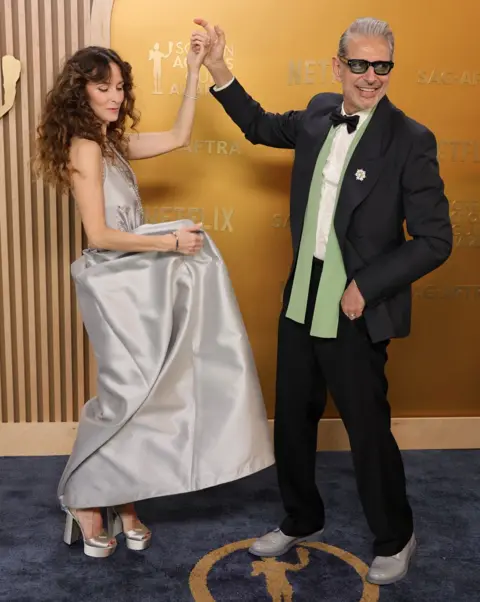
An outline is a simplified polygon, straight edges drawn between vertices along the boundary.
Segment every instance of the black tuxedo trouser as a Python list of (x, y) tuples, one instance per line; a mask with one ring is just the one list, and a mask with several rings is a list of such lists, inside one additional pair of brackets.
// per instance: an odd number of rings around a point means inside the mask
[(287, 515), (281, 526), (283, 533), (293, 536), (307, 535), (322, 528), (325, 520), (324, 505), (315, 482), (315, 466), (318, 423), (324, 411), (329, 390), (348, 433), (359, 494), (368, 524), (375, 537), (374, 555), (389, 556), (398, 553), (407, 543), (413, 532), (412, 512), (407, 499), (405, 476), (401, 454), (391, 431), (391, 415), (387, 395), (388, 384), (385, 374), (388, 341), (373, 344), (368, 336), (363, 318), (351, 321), (341, 311), (337, 339), (319, 339), (309, 334), (315, 300), (323, 263), (314, 259), (305, 324), (299, 324), (285, 317), (285, 311), (280, 315), (279, 326), (275, 432), (275, 452), (280, 492)]

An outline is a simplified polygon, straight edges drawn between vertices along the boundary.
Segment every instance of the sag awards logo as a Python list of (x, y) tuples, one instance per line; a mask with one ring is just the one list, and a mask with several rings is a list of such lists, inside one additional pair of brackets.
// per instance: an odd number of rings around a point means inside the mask
[(21, 63), (11, 55), (2, 56), (0, 75), (0, 83), (3, 79), (3, 102), (0, 106), (0, 119), (13, 107), (16, 95), (16, 88), (21, 72)]
[(480, 247), (480, 201), (466, 201), (450, 200), (450, 215), (452, 223), (454, 238), (454, 243), (455, 247)]
[[(339, 548), (319, 542), (305, 542), (296, 548), (298, 562), (287, 562), (278, 560), (274, 558), (263, 558), (251, 561), (247, 571), (248, 581), (244, 586), (257, 589), (257, 580), (261, 579), (262, 586), (272, 602), (295, 602), (295, 594), (291, 579), (293, 574), (301, 572), (315, 561), (315, 551), (335, 556), (353, 568), (361, 579), (362, 594), (358, 602), (377, 602), (379, 598), (379, 587), (368, 583), (365, 579), (369, 568), (359, 558)], [(217, 567), (220, 562), (238, 551), (246, 551), (255, 540), (250, 539), (233, 543), (211, 552), (201, 559), (191, 572), (189, 583), (194, 602), (216, 602), (207, 583), (213, 580), (218, 573), (223, 586), (225, 582), (225, 577)], [(236, 580), (233, 586), (236, 592), (241, 585)], [(346, 593), (351, 591), (350, 585), (345, 585)]]
[[(187, 75), (187, 60), (190, 44), (182, 41), (171, 41), (162, 42), (155, 42), (149, 51), (148, 58), (152, 65), (152, 94), (169, 96), (176, 95), (181, 96), (183, 92)], [(191, 144), (180, 150), (196, 154), (199, 153), (211, 155), (228, 156), (241, 154), (240, 146), (238, 142), (226, 140), (211, 140), (192, 140)], [(198, 95), (205, 96), (209, 94), (209, 89), (214, 83), (210, 74), (206, 68), (202, 67), (200, 71), (200, 79), (197, 91)], [(230, 69), (234, 69), (234, 46), (226, 46), (225, 53), (225, 58), (227, 65)]]
[[(480, 247), (480, 201), (475, 200), (467, 201), (453, 200), (450, 200), (450, 214), (454, 238), (454, 246), (457, 248), (476, 248)], [(290, 227), (290, 218), (288, 214), (278, 214), (273, 215), (271, 223), (272, 227), (278, 229), (286, 229)], [(457, 151), (463, 153), (464, 161), (470, 156), (470, 160), (474, 160), (475, 155), (472, 155), (478, 147), (472, 144), (465, 144), (460, 147), (464, 151)], [(450, 145), (447, 145), (448, 152), (453, 152)]]
[[(153, 79), (152, 94), (159, 95), (181, 95), (183, 92), (184, 81), (187, 76), (187, 56), (191, 45), (182, 41), (169, 41), (164, 43), (155, 42), (149, 52), (148, 60), (152, 62), (152, 73)], [(198, 94), (206, 95), (210, 86), (213, 85), (213, 80), (205, 67), (201, 67)], [(233, 46), (226, 46), (225, 51), (225, 59), (229, 69), (234, 69), (234, 50)]]
[(476, 85), (480, 84), (480, 71), (470, 71), (466, 70), (455, 72), (439, 69), (431, 69), (429, 70), (419, 70), (417, 76), (417, 83), (422, 84), (453, 85)]

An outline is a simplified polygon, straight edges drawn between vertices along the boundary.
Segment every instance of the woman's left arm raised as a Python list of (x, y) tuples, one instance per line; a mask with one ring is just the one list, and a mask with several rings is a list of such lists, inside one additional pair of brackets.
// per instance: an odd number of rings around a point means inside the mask
[(199, 31), (192, 34), (190, 49), (187, 56), (188, 71), (184, 96), (173, 127), (167, 131), (135, 134), (130, 134), (127, 152), (128, 160), (134, 160), (151, 158), (189, 145), (194, 119), (200, 68), (210, 45), (210, 40), (207, 34)]

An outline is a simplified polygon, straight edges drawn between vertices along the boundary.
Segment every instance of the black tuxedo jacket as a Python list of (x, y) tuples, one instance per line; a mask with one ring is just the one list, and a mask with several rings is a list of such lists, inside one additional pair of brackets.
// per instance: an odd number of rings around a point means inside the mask
[[(446, 261), (451, 252), (453, 236), (448, 204), (439, 170), (435, 137), (428, 129), (409, 118), (384, 97), (380, 102), (353, 154), (345, 174), (338, 200), (334, 223), (349, 282), (354, 279), (366, 303), (364, 317), (372, 342), (407, 336), (410, 332), (412, 296), (411, 284)], [(220, 91), (210, 90), (251, 143), (273, 147), (295, 149), (291, 186), (290, 217), (294, 259), (284, 296), (284, 308), (288, 304), (314, 167), (319, 153), (331, 125), (329, 114), (343, 102), (342, 94), (322, 93), (313, 97), (305, 110), (277, 114), (266, 112), (235, 79), (230, 86)], [(361, 182), (355, 175), (358, 169), (366, 171), (366, 177)], [(409, 239), (403, 233), (406, 222)]]

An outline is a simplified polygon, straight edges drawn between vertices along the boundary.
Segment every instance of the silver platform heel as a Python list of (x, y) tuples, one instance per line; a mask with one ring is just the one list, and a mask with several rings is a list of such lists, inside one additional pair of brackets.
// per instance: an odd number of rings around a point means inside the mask
[[(103, 530), (99, 535), (91, 538), (86, 538), (79, 520), (74, 510), (64, 507), (66, 514), (66, 521), (64, 533), (64, 541), (67, 545), (71, 545), (77, 541), (82, 535), (84, 546), (84, 551), (85, 555), (95, 558), (105, 558), (111, 555), (115, 551), (117, 544), (115, 537), (110, 534), (110, 529), (108, 533)], [(112, 520), (110, 516), (112, 514), (109, 508), (107, 512), (107, 517), (110, 525)]]
[(146, 526), (139, 522), (139, 526), (126, 532), (124, 530), (122, 517), (116, 508), (112, 508), (112, 513), (108, 515), (109, 524), (108, 525), (108, 531), (115, 537), (121, 533), (124, 533), (127, 548), (136, 551), (141, 551), (147, 549), (150, 545), (152, 536), (151, 532)]

